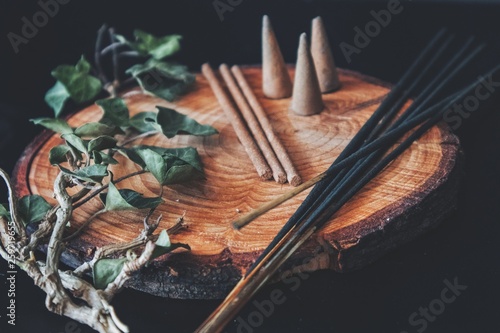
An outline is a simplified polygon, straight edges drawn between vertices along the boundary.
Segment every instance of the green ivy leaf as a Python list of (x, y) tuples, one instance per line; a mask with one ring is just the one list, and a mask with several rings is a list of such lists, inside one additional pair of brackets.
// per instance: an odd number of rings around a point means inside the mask
[(195, 82), (195, 76), (189, 72), (186, 66), (158, 61), (159, 60), (151, 59), (144, 64), (137, 64), (127, 70), (126, 72), (135, 78), (144, 91), (150, 92), (152, 94), (169, 101), (173, 101), (178, 96), (186, 92), (191, 85)]
[(109, 283), (113, 282), (117, 276), (118, 276), (127, 260), (126, 258), (122, 258), (114, 259), (103, 258), (96, 261), (93, 268), (93, 274), (94, 286), (98, 289), (105, 289)]
[(87, 146), (81, 138), (76, 135), (72, 133), (68, 133), (70, 134), (64, 134), (60, 136), (66, 141), (66, 143), (70, 145), (79, 151), (85, 154), (87, 154), (88, 153)]
[(150, 55), (154, 58), (159, 60), (172, 55), (180, 50), (180, 39), (183, 38), (179, 35), (169, 35), (161, 37), (157, 37), (141, 30), (134, 30), (135, 42), (130, 42), (120, 35), (116, 35), (116, 38), (121, 42), (126, 44), (136, 51), (141, 55), (145, 56)]
[(91, 100), (97, 96), (102, 89), (101, 81), (95, 77), (89, 74), (90, 69), (90, 65), (83, 56), (75, 66), (65, 65), (61, 65), (52, 71), (52, 76), (58, 80), (66, 88), (67, 92), (76, 103), (83, 103)]
[(105, 205), (105, 210), (108, 211), (127, 210), (136, 209), (148, 209), (155, 208), (164, 201), (159, 197), (155, 197), (149, 198), (145, 197), (141, 194), (133, 190), (129, 189), (122, 189), (118, 190), (114, 184), (110, 183), (108, 188), (108, 192), (100, 194), (100, 199)]
[(146, 168), (158, 181), (162, 186), (166, 179), (166, 167), (165, 162), (161, 155), (148, 148), (143, 149), (135, 149), (135, 153), (143, 160)]
[(166, 166), (166, 173), (163, 179), (162, 185), (169, 185), (183, 183), (192, 180), (199, 179), (204, 177), (203, 169), (199, 155), (196, 149), (192, 147), (178, 148), (166, 148), (153, 146), (141, 145), (125, 151), (129, 159), (136, 163), (142, 167), (147, 169), (145, 160), (147, 157), (141, 157), (140, 152), (149, 150), (161, 156), (163, 159)]
[(64, 134), (68, 134), (73, 133), (73, 129), (69, 126), (65, 120), (58, 118), (52, 118), (42, 117), (40, 118), (30, 119), (30, 121), (34, 123), (36, 125), (40, 125), (44, 127), (57, 133)]
[(119, 127), (114, 126), (110, 126), (103, 123), (91, 122), (92, 123), (87, 123), (75, 129), (74, 133), (81, 137), (97, 137), (103, 135), (113, 136), (117, 134), (125, 134)]
[(103, 110), (104, 114), (100, 121), (100, 122), (110, 126), (129, 127), (129, 111), (123, 99), (119, 98), (110, 98), (108, 99), (103, 99), (96, 101), (96, 104), (100, 106)]
[(130, 125), (135, 129), (141, 133), (152, 132), (156, 131), (161, 132), (161, 127), (157, 123), (157, 114), (154, 112), (140, 112), (132, 117), (130, 120)]
[(158, 112), (157, 117), (157, 121), (159, 125), (160, 125), (165, 136), (171, 138), (178, 134), (189, 134), (197, 136), (206, 136), (216, 134), (219, 132), (212, 127), (208, 125), (202, 125), (193, 119), (176, 111), (175, 110), (159, 106), (157, 106)]
[(96, 150), (101, 150), (106, 149), (113, 148), (116, 146), (117, 140), (112, 137), (105, 135), (103, 135), (89, 141), (88, 146), (88, 151), (90, 152)]
[(92, 182), (101, 182), (104, 177), (108, 175), (107, 165), (98, 164), (94, 164), (89, 166), (81, 168), (75, 171), (72, 171), (59, 165), (60, 170), (64, 173), (71, 176), (75, 177), (83, 181)]
[(21, 198), (18, 202), (18, 214), (25, 226), (33, 222), (37, 222), (43, 219), (47, 213), (52, 207), (44, 198), (38, 195), (29, 195)]
[(60, 115), (64, 107), (66, 102), (70, 97), (70, 95), (65, 86), (58, 80), (55, 85), (50, 89), (49, 89), (45, 95), (45, 102), (53, 109), (56, 119)]
[(7, 219), (7, 221), (11, 221), (11, 216), (6, 204), (0, 204), (0, 217), (3, 217)]
[(67, 161), (66, 154), (71, 150), (69, 146), (65, 145), (59, 145), (52, 148), (49, 153), (49, 161), (52, 165), (56, 165)]
[(111, 156), (105, 153), (98, 151), (94, 151), (96, 150), (92, 151), (92, 156), (96, 164), (105, 164), (109, 165), (110, 164), (114, 164), (112, 165), (118, 164), (118, 161)]
[(190, 246), (186, 244), (180, 243), (171, 243), (170, 239), (166, 230), (162, 230), (155, 244), (156, 245), (150, 260), (152, 260), (163, 255), (172, 251), (178, 248), (183, 248), (189, 250), (191, 250)]
[(130, 210), (135, 208), (130, 204), (123, 198), (118, 190), (114, 184), (111, 181), (108, 185), (108, 189), (107, 193), (100, 195), (100, 199), (105, 205), (105, 211), (111, 211)]
[(162, 154), (168, 165), (180, 165), (186, 163), (190, 165), (200, 172), (203, 172), (203, 169), (199, 155), (196, 148), (190, 147), (186, 147), (184, 148), (165, 148)]

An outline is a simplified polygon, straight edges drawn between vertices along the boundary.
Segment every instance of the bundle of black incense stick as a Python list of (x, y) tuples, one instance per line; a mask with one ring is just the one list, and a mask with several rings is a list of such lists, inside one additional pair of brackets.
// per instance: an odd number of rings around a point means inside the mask
[[(373, 114), (321, 178), (297, 210), (224, 301), (198, 329), (197, 332), (220, 332), (228, 322), (288, 258), (303, 243), (317, 230), (330, 220), (335, 213), (364, 186), (433, 126), (441, 120), (445, 111), (457, 101), (464, 97), (480, 83), (479, 78), (448, 96), (443, 96), (458, 76), (463, 75), (463, 71), (479, 54), (484, 46), (474, 46), (474, 39), (470, 38), (457, 47), (453, 37), (443, 29), (431, 41)], [(493, 75), (500, 67), (496, 66), (482, 76)], [(402, 111), (409, 98), (416, 96), (409, 107)]]

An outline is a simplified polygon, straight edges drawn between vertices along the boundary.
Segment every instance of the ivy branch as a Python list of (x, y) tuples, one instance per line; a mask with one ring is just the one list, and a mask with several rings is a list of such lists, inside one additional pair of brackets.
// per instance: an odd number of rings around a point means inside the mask
[[(162, 195), (164, 187), (204, 177), (201, 161), (195, 147), (165, 148), (157, 146), (131, 145), (135, 139), (148, 135), (163, 135), (166, 140), (180, 134), (203, 136), (217, 134), (216, 129), (202, 124), (172, 109), (157, 106), (157, 110), (141, 112), (131, 117), (125, 101), (115, 95), (122, 82), (117, 68), (121, 57), (130, 56), (147, 59), (145, 64), (137, 64), (126, 72), (134, 77), (145, 90), (165, 98), (172, 98), (184, 91), (192, 74), (187, 73), (185, 67), (170, 64), (161, 60), (178, 51), (180, 36), (174, 35), (158, 38), (138, 30), (135, 33), (135, 41), (131, 42), (104, 26), (98, 32), (94, 68), (82, 57), (76, 66), (60, 65), (52, 73), (58, 83), (46, 94), (46, 101), (55, 111), (55, 118), (36, 118), (33, 122), (59, 134), (62, 144), (51, 148), (48, 159), (59, 172), (54, 182), (53, 195), (57, 203), (51, 206), (42, 196), (35, 194), (17, 198), (8, 174), (0, 168), (0, 175), (8, 189), (9, 204), (0, 206), (0, 256), (12, 267), (16, 265), (28, 274), (47, 295), (45, 305), (51, 311), (88, 325), (99, 332), (129, 332), (128, 328), (118, 317), (110, 303), (129, 278), (152, 260), (178, 248), (190, 249), (187, 244), (170, 242), (169, 235), (180, 231), (184, 227), (183, 215), (169, 229), (156, 232), (162, 217), (152, 218), (156, 208), (163, 203)], [(93, 259), (68, 272), (59, 268), (61, 257), (71, 239), (78, 237), (100, 213), (122, 210), (146, 211), (143, 219), (144, 227), (137, 237), (129, 242), (105, 245), (95, 250)], [(73, 128), (59, 116), (68, 98), (79, 104), (93, 100), (104, 88), (112, 97), (95, 101), (103, 112), (100, 120)], [(146, 197), (132, 189), (119, 188), (121, 181), (150, 172), (160, 185), (160, 193), (154, 197)], [(71, 226), (73, 212), (92, 200), (101, 200), (102, 208), (90, 219), (75, 231)], [(140, 170), (115, 179), (112, 170), (117, 170), (125, 158), (140, 166)], [(160, 81), (155, 89), (148, 90), (145, 82), (146, 76), (161, 68), (164, 82)], [(112, 51), (113, 79), (109, 82), (101, 60)], [(37, 260), (35, 253), (40, 247), (46, 245), (46, 260)], [(71, 196), (67, 189), (75, 187), (77, 191)], [(106, 35), (111, 43), (107, 46), (103, 46)], [(90, 72), (98, 73), (95, 78)]]

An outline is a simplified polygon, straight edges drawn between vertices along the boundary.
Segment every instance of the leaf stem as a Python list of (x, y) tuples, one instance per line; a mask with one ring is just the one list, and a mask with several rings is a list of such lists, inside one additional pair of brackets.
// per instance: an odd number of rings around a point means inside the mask
[(101, 52), (104, 34), (107, 29), (107, 27), (104, 23), (99, 29), (97, 33), (97, 37), (96, 41), (94, 57), (95, 64), (97, 68), (99, 77), (103, 83), (103, 84), (107, 84), (109, 81), (104, 72), (102, 67), (101, 60)]
[[(73, 205), (73, 209), (75, 209), (81, 206), (89, 201), (104, 190), (108, 188), (109, 184), (105, 184), (95, 190), (82, 200), (78, 202)], [(128, 178), (148, 172), (144, 170), (140, 170), (135, 172), (134, 172), (119, 178), (114, 181), (114, 185)]]

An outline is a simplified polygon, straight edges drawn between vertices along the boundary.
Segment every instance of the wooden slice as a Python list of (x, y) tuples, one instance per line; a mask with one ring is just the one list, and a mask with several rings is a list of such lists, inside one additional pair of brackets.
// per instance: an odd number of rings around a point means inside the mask
[[(241, 231), (234, 231), (230, 224), (233, 219), (291, 189), (290, 185), (260, 180), (204, 78), (198, 75), (195, 89), (172, 104), (134, 90), (127, 92), (124, 97), (132, 114), (142, 111), (154, 111), (156, 105), (171, 107), (194, 118), (201, 123), (213, 125), (221, 134), (208, 137), (179, 136), (172, 139), (156, 136), (139, 140), (136, 144), (152, 144), (168, 147), (193, 146), (197, 148), (205, 168), (206, 179), (164, 188), (164, 202), (155, 213), (164, 215), (158, 230), (171, 227), (182, 214), (189, 228), (171, 237), (172, 241), (188, 243), (193, 251), (160, 258), (131, 280), (129, 286), (156, 295), (178, 298), (223, 298), (242, 274), (272, 239), (306, 196), (307, 191), (259, 218)], [(293, 256), (284, 269), (306, 270), (331, 269), (343, 272), (363, 267), (388, 251), (416, 237), (439, 222), (455, 207), (459, 173), (459, 142), (444, 125), (432, 129), (370, 183), (337, 213), (332, 220)], [(290, 99), (274, 100), (264, 99), (261, 87), (261, 68), (247, 67), (244, 73), (267, 112), (303, 179), (308, 180), (323, 171), (331, 164), (376, 108), (389, 90), (388, 85), (372, 78), (348, 71), (340, 71), (341, 88), (338, 92), (323, 95), (326, 109), (318, 115), (307, 117), (298, 116), (288, 111)], [(114, 212), (100, 215), (81, 236), (69, 243), (63, 259), (66, 264), (75, 267), (91, 257), (96, 248), (105, 244), (123, 242), (135, 238), (141, 229), (145, 212)], [(17, 192), (21, 195), (32, 193), (40, 194), (53, 203), (52, 188), (58, 169), (48, 163), (49, 148), (61, 143), (59, 136), (45, 132), (26, 149), (16, 168)], [(144, 174), (119, 183), (119, 188), (133, 188), (148, 196), (156, 196), (160, 189), (150, 174)], [(99, 200), (94, 199), (74, 212), (70, 232), (77, 228), (102, 206)], [(69, 125), (76, 126), (100, 119), (102, 112), (97, 106), (91, 106), (69, 117)], [(111, 168), (116, 178), (140, 169), (134, 163), (125, 163), (123, 168)]]

